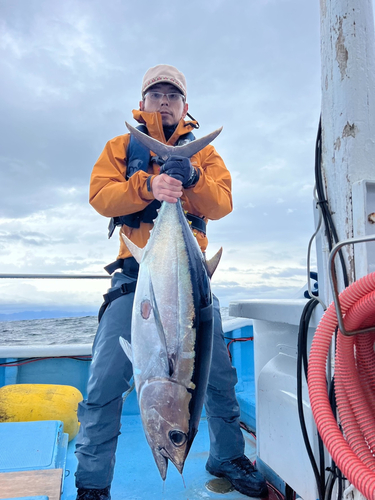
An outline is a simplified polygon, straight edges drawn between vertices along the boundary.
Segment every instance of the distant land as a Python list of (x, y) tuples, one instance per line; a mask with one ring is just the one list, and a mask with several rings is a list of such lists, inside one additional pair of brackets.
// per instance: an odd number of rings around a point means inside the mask
[(18, 321), (22, 320), (45, 319), (59, 318), (78, 317), (95, 316), (98, 314), (98, 310), (84, 311), (45, 310), (44, 310), (42, 311), (23, 311), (6, 314), (0, 313), (0, 321)]

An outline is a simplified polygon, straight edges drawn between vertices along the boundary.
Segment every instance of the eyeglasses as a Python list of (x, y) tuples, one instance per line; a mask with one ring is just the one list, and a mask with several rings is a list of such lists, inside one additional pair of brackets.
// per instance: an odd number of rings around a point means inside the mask
[(175, 92), (177, 93), (171, 93), (153, 92), (149, 92), (145, 94), (145, 98), (147, 96), (149, 97), (151, 101), (161, 101), (164, 96), (166, 96), (168, 101), (169, 102), (174, 103), (184, 99), (184, 97), (181, 93)]

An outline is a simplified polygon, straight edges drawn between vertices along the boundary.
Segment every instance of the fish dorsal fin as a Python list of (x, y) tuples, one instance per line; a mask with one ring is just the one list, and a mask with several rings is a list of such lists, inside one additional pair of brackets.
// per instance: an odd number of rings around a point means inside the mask
[(129, 250), (130, 251), (137, 262), (140, 263), (142, 259), (144, 252), (145, 248), (140, 248), (136, 245), (128, 238), (123, 234), (121, 234), (122, 237), (125, 243)]
[(206, 268), (209, 278), (211, 278), (215, 271), (220, 261), (222, 254), (223, 248), (222, 250), (222, 246), (218, 251), (210, 260), (206, 260), (205, 263)]
[(128, 341), (121, 337), (119, 337), (119, 342), (126, 355), (130, 361), (132, 363), (133, 363), (133, 359), (132, 350), (130, 343)]

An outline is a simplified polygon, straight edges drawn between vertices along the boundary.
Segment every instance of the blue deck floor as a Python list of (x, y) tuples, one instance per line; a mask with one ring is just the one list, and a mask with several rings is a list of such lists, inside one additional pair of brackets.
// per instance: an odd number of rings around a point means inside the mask
[[(122, 433), (119, 438), (116, 469), (111, 491), (113, 500), (147, 500), (151, 499), (170, 500), (193, 500), (204, 499), (239, 500), (249, 498), (235, 491), (223, 494), (210, 491), (206, 486), (208, 482), (216, 479), (205, 471), (205, 464), (208, 458), (209, 442), (207, 423), (206, 418), (202, 418), (198, 432), (185, 464), (183, 478), (170, 463), (165, 484), (161, 479), (150, 449), (146, 441), (141, 423), (135, 391), (128, 396), (123, 409), (122, 422)], [(61, 348), (51, 353), (52, 357), (40, 358), (36, 363), (21, 363), (17, 366), (0, 366), (0, 385), (29, 383), (34, 384), (56, 384), (71, 385), (78, 388), (84, 396), (88, 378), (89, 362), (72, 359), (70, 354), (62, 354)], [(238, 379), (236, 390), (241, 409), (241, 419), (250, 429), (255, 429), (255, 393), (253, 359), (253, 342), (231, 342), (228, 348), (231, 352), (233, 365), (237, 367)], [(60, 500), (75, 500), (76, 494), (74, 473), (77, 465), (74, 453), (75, 441), (69, 442), (63, 493)], [(252, 326), (246, 325), (240, 328), (237, 324), (225, 330), (227, 340), (239, 338), (248, 340), (252, 339)], [(256, 457), (256, 445), (252, 435), (244, 431), (247, 456), (253, 461)], [(12, 355), (4, 353), (0, 361), (4, 363), (18, 359)], [(20, 359), (30, 357), (23, 354)], [(270, 500), (273, 494), (270, 489)], [(20, 448), (24, 449), (23, 442)]]
[[(123, 415), (122, 420), (122, 433), (119, 439), (115, 475), (111, 490), (112, 500), (147, 500), (151, 499), (170, 500), (189, 500), (208, 499), (237, 500), (249, 498), (235, 491), (224, 494), (211, 492), (207, 489), (206, 484), (214, 478), (205, 469), (205, 464), (208, 457), (209, 442), (207, 422), (205, 418), (202, 418), (198, 432), (186, 462), (183, 476), (186, 487), (184, 486), (182, 478), (173, 465), (169, 464), (167, 478), (164, 485), (161, 479), (150, 449), (144, 435), (139, 415)], [(75, 500), (76, 492), (74, 485), (74, 471), (76, 467), (76, 460), (74, 454), (74, 439), (69, 445), (68, 457), (66, 467), (69, 474), (66, 478), (62, 500)], [(251, 434), (244, 432), (246, 444), (246, 454), (251, 460), (255, 460), (256, 452), (255, 441)]]

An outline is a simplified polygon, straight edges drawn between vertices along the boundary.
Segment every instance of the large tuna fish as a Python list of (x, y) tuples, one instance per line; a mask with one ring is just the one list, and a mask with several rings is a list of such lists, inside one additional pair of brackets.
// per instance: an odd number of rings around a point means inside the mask
[[(138, 280), (134, 300), (132, 322), (131, 345), (120, 337), (120, 343), (133, 365), (134, 379), (144, 431), (162, 478), (166, 478), (168, 459), (182, 472), (187, 455), (197, 432), (207, 385), (212, 350), (213, 330), (213, 304), (209, 280), (220, 259), (221, 251), (208, 263), (204, 257), (186, 219), (180, 201), (175, 204), (163, 202), (146, 247), (141, 250), (125, 237), (126, 244), (140, 265)], [(169, 149), (168, 154), (181, 154), (181, 149), (199, 141)], [(207, 144), (207, 137), (204, 142), (194, 146), (196, 151), (188, 150), (189, 157)], [(161, 156), (157, 146), (147, 143), (148, 147)], [(138, 139), (141, 132), (134, 133)], [(164, 149), (169, 147), (159, 143)]]

